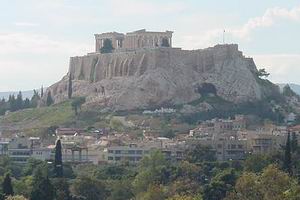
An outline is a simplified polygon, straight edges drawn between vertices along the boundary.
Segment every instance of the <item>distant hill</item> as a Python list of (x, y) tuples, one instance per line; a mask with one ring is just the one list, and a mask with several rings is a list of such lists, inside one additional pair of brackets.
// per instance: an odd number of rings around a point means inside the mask
[[(8, 99), (9, 95), (13, 95), (14, 93), (15, 97), (19, 92), (20, 91), (10, 91), (8, 92), (0, 92), (0, 98), (1, 100), (4, 96), (5, 99)], [(28, 90), (26, 91), (21, 91), (22, 93), (23, 99), (27, 98), (31, 99), (31, 98), (33, 95), (33, 90)], [(40, 89), (37, 89), (38, 92), (40, 92)], [(44, 88), (44, 90), (45, 92), (47, 88)]]
[[(0, 92), (0, 98), (1, 100), (4, 96), (5, 99), (8, 99), (9, 95), (10, 95), (14, 94), (15, 96), (20, 92), (18, 91), (19, 92), (13, 91), (9, 91), (11, 92)], [(29, 99), (31, 98), (33, 94), (33, 90), (29, 90), (31, 91), (21, 91), (23, 96), (23, 98), (29, 98)]]
[[(291, 83), (289, 83), (289, 85), (293, 91), (297, 93), (299, 96), (300, 94), (300, 85)], [(285, 83), (281, 83), (279, 84), (278, 84), (281, 89), (287, 84)]]

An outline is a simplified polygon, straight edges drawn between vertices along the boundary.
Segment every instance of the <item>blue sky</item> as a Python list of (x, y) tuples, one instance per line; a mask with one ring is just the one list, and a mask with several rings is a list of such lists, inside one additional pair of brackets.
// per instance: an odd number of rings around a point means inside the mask
[(215, 0), (138, 0), (35, 0), (1, 0), (0, 25), (0, 91), (23, 90), (38, 88), (42, 85), (47, 86), (59, 80), (68, 70), (69, 56), (82, 55), (94, 50), (94, 41), (93, 34), (112, 31), (127, 32), (144, 28), (157, 31), (174, 30), (173, 46), (189, 49), (205, 48), (222, 42), (222, 31), (226, 30), (225, 39), (226, 43), (237, 43), (246, 56), (254, 57), (256, 63), (259, 68), (265, 68), (271, 73), (270, 80), (276, 82), (291, 82), (300, 84), (300, 0), (254, 0), (250, 1), (236, 0), (229, 0), (223, 1)]

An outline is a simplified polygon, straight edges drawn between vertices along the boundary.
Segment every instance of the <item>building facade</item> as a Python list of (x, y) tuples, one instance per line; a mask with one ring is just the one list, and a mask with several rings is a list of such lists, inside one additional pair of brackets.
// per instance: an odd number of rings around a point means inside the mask
[(173, 32), (171, 31), (159, 32), (154, 32), (146, 31), (146, 29), (136, 31), (123, 34), (124, 33), (111, 32), (99, 34), (95, 34), (95, 52), (100, 52), (100, 50), (103, 46), (104, 45), (104, 41), (108, 39), (112, 42), (112, 45), (115, 50), (120, 50), (125, 49), (123, 50), (129, 49), (127, 50), (134, 49), (144, 48), (167, 47), (172, 47), (172, 36)]

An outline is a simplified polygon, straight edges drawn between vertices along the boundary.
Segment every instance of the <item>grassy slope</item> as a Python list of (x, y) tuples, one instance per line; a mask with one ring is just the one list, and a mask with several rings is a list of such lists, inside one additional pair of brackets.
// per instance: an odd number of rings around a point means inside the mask
[(73, 112), (71, 108), (70, 102), (65, 102), (52, 106), (48, 107), (44, 107), (31, 109), (27, 109), (16, 112), (10, 113), (7, 115), (0, 118), (0, 126), (17, 126), (29, 128), (40, 128), (47, 127), (55, 125), (61, 125), (69, 122), (75, 117)]

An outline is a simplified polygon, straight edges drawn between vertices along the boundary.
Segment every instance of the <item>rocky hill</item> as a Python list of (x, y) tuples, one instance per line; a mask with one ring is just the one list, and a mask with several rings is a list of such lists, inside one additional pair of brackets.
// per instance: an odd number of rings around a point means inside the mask
[[(213, 93), (227, 101), (238, 103), (260, 100), (268, 94), (270, 85), (261, 84), (261, 79), (258, 78), (256, 66), (252, 58), (245, 57), (236, 44), (226, 44), (198, 50), (183, 50), (176, 48), (164, 48), (142, 49), (134, 51), (127, 51), (104, 54), (94, 53), (83, 56), (70, 57), (69, 73), (60, 81), (48, 88), (56, 103), (66, 100), (68, 96), (68, 90), (69, 76), (72, 80), (72, 84), (73, 96), (87, 96), (87, 106), (99, 105), (117, 110), (126, 110), (146, 108), (163, 105), (174, 105), (183, 104), (197, 100), (207, 91)], [(271, 88), (276, 88), (272, 83)], [(44, 102), (47, 98), (45, 94)]]

